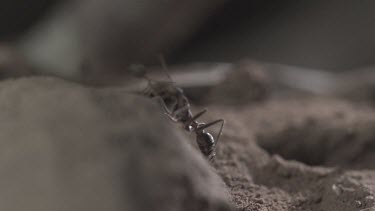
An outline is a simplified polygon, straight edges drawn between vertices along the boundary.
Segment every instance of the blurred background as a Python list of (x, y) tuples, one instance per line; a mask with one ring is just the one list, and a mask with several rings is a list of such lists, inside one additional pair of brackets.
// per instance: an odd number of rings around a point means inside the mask
[[(375, 135), (375, 116), (372, 108), (375, 104), (375, 0), (369, 0), (159, 0), (0, 0), (0, 80), (35, 75), (49, 75), (92, 86), (105, 86), (109, 89), (87, 89), (62, 80), (42, 77), (0, 83), (1, 146), (0, 207), (25, 207), (29, 210), (54, 210), (60, 206), (63, 211), (75, 206), (79, 210), (115, 210), (118, 202), (121, 210), (229, 210), (219, 187), (225, 182), (234, 201), (241, 210), (296, 210), (301, 206), (306, 206), (306, 210), (374, 210), (375, 203), (373, 179), (375, 174), (370, 171), (352, 173), (355, 168), (374, 169)], [(214, 171), (185, 144), (182, 128), (173, 128), (184, 124), (164, 124), (159, 117), (159, 110), (129, 94), (129, 90), (141, 93), (148, 82), (140, 77), (145, 71), (151, 79), (168, 79), (166, 71), (188, 98), (193, 115), (205, 108), (209, 111), (198, 121), (208, 123), (218, 119), (226, 119), (225, 129), (217, 149), (218, 160)], [(173, 105), (173, 111), (182, 110), (173, 98), (175, 89), (168, 91), (164, 103)], [(338, 166), (340, 171), (305, 166), (300, 163), (323, 166)], [(196, 147), (194, 134), (190, 132), (185, 141)], [(222, 129), (215, 127), (205, 128), (215, 137)], [(168, 68), (162, 67), (159, 55), (164, 56)], [(286, 159), (268, 156), (278, 154)], [(169, 206), (181, 209), (164, 209)]]
[[(246, 59), (269, 64), (285, 65), (292, 68), (292, 72), (308, 70), (300, 76), (294, 76), (291, 80), (302, 77), (302, 81), (326, 78), (326, 72), (361, 72), (361, 79), (374, 77), (372, 67), (375, 61), (375, 2), (370, 0), (355, 1), (329, 0), (305, 1), (289, 0), (283, 1), (261, 0), (209, 0), (203, 1), (195, 0), (183, 1), (161, 0), (82, 0), (78, 1), (58, 0), (37, 0), (30, 2), (15, 0), (2, 0), (0, 26), (1, 53), (16, 60), (6, 63), (7, 67), (25, 62), (21, 68), (12, 68), (19, 70), (28, 64), (34, 72), (55, 75), (66, 78), (108, 83), (125, 74), (128, 67), (133, 64), (158, 65), (157, 55), (163, 54), (170, 66), (195, 62), (218, 63), (234, 63)], [(328, 83), (335, 83), (330, 78)]]

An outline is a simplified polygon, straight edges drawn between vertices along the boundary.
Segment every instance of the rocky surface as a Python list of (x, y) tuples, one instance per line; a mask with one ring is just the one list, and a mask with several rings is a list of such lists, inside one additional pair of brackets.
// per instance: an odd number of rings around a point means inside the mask
[[(223, 135), (218, 143), (216, 161), (210, 165), (195, 147), (194, 136), (187, 133), (163, 116), (160, 108), (152, 101), (126, 92), (124, 88), (91, 88), (57, 79), (44, 77), (32, 77), (0, 82), (0, 117), (2, 121), (0, 129), (1, 150), (0, 157), (0, 208), (7, 210), (140, 210), (201, 210), (224, 211), (229, 210), (254, 211), (368, 211), (375, 210), (375, 173), (374, 169), (375, 133), (375, 111), (372, 107), (350, 101), (302, 95), (287, 95), (255, 101), (241, 101), (236, 105), (233, 100), (239, 97), (217, 98), (215, 103), (205, 105), (209, 110), (202, 121), (224, 118), (226, 122)], [(192, 105), (193, 113), (200, 108)], [(215, 129), (209, 128), (209, 132), (215, 133)], [(228, 105), (219, 101), (228, 100)], [(214, 90), (210, 94), (222, 93)]]

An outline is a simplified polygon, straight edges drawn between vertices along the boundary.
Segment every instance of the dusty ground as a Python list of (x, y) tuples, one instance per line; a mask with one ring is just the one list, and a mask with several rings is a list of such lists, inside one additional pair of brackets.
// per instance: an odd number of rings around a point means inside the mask
[(259, 210), (305, 210), (320, 211), (343, 210), (375, 210), (374, 204), (375, 178), (374, 163), (375, 153), (375, 111), (371, 108), (356, 106), (350, 103), (337, 100), (308, 97), (297, 99), (286, 99), (270, 100), (253, 106), (230, 107), (210, 106), (210, 114), (214, 117), (222, 117), (226, 119), (225, 134), (218, 147), (217, 160), (215, 164), (218, 173), (229, 187), (233, 202), (240, 210), (252, 211)]
[[(301, 92), (286, 91), (278, 94), (274, 94), (275, 90), (267, 79), (261, 75), (245, 71), (231, 76), (222, 84), (212, 89), (208, 94), (208, 100), (201, 106), (209, 109), (207, 117), (202, 119), (206, 121), (222, 118), (226, 120), (224, 134), (218, 144), (216, 160), (214, 164), (216, 171), (221, 177), (230, 191), (232, 202), (239, 210), (250, 211), (298, 211), (302, 210), (321, 211), (341, 210), (346, 211), (364, 211), (375, 210), (375, 171), (371, 170), (375, 168), (375, 111), (372, 107), (371, 102), (365, 103), (331, 97), (320, 97)], [(197, 112), (200, 108), (193, 105), (193, 111)], [(190, 135), (190, 139), (194, 145), (194, 137)]]
[[(226, 121), (224, 133), (217, 147), (217, 157), (214, 166), (217, 172), (222, 178), (230, 190), (232, 201), (239, 210), (248, 211), (300, 211), (304, 210), (321, 211), (341, 210), (346, 211), (366, 211), (375, 210), (375, 131), (375, 111), (370, 99), (367, 103), (349, 98), (321, 97), (305, 93), (292, 91), (282, 92), (273, 88), (261, 78), (239, 72), (238, 77), (231, 77), (209, 93), (209, 98), (213, 100), (203, 106), (209, 109), (207, 121), (223, 117)], [(263, 95), (254, 95), (253, 90), (262, 90)]]
[[(230, 88), (228, 98), (212, 96), (211, 101), (203, 106), (210, 110), (203, 120), (224, 118), (226, 122), (224, 133), (217, 147), (217, 157), (212, 166), (204, 160), (199, 151), (192, 148), (195, 144), (194, 137), (183, 132), (181, 128), (164, 117), (152, 101), (128, 94), (117, 88), (92, 88), (54, 78), (32, 77), (22, 79), (2, 81), (0, 85), (0, 103), (2, 124), (0, 128), (1, 148), (0, 167), (1, 171), (0, 208), (7, 210), (52, 210), (56, 208), (67, 210), (130, 210), (134, 211), (153, 210), (193, 210), (232, 211), (234, 206), (243, 211), (370, 211), (375, 210), (375, 109), (369, 106), (351, 101), (298, 94), (273, 97), (268, 89), (257, 93), (267, 93), (267, 97), (246, 98), (247, 92), (244, 88), (254, 86), (236, 83)], [(223, 87), (218, 87), (210, 93), (217, 96), (222, 93)], [(193, 112), (200, 108), (192, 104)]]

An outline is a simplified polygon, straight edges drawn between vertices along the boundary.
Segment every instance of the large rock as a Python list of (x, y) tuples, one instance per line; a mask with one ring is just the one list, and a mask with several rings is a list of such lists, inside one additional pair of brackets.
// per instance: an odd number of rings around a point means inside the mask
[(200, 154), (187, 143), (182, 133), (162, 116), (160, 109), (149, 100), (120, 91), (86, 88), (79, 85), (52, 78), (34, 78), (4, 81), (0, 85), (0, 146), (0, 210), (24, 210), (36, 211), (65, 210), (99, 210), (115, 211), (120, 210), (161, 210), (165, 211), (192, 210), (231, 210), (223, 184), (219, 178)]

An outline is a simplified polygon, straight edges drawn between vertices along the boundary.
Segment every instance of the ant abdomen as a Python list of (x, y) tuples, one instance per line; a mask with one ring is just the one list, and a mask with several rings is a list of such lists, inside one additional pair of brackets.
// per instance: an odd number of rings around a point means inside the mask
[(197, 144), (200, 150), (205, 156), (209, 158), (213, 158), (215, 155), (215, 141), (213, 137), (210, 133), (206, 132), (202, 132), (198, 134), (197, 135), (197, 140), (196, 138)]

